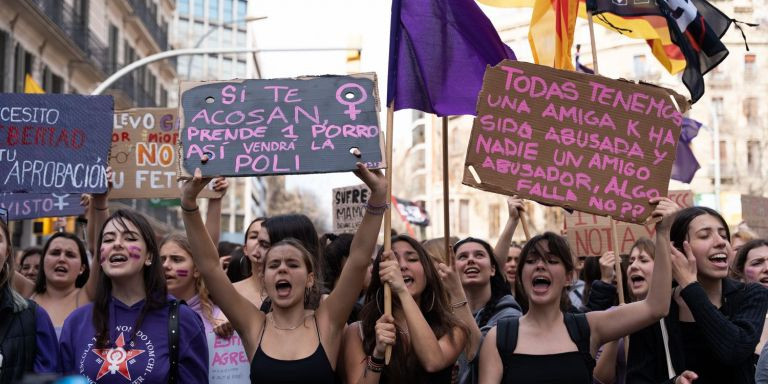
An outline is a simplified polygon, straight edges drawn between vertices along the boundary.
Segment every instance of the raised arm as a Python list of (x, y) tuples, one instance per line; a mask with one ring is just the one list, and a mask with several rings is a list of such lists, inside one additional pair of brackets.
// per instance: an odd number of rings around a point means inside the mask
[(443, 263), (439, 263), (437, 267), (439, 274), (448, 294), (454, 315), (468, 327), (469, 333), (468, 347), (466, 349), (467, 360), (472, 361), (478, 351), (483, 335), (474, 317), (470, 308), (460, 280), (454, 269)]
[(437, 372), (455, 363), (459, 355), (466, 344), (466, 335), (459, 328), (455, 328), (438, 339), (430, 327), (417, 304), (405, 286), (399, 264), (395, 259), (393, 251), (388, 251), (383, 254), (380, 266), (380, 280), (390, 284), (393, 296), (397, 296), (405, 316), (411, 345), (423, 368), (428, 372)]
[(101, 264), (99, 263), (97, 246), (101, 229), (106, 222), (110, 215), (108, 203), (108, 196), (112, 188), (113, 176), (113, 172), (111, 167), (107, 167), (106, 172), (106, 177), (108, 181), (108, 189), (103, 193), (97, 194), (93, 194), (87, 208), (89, 227), (92, 223), (93, 229), (87, 234), (89, 244), (88, 246), (92, 253), (89, 278), (83, 288), (88, 300), (91, 301), (95, 300), (98, 279), (101, 273)]
[(201, 170), (197, 169), (193, 178), (184, 182), (182, 190), (181, 206), (183, 213), (182, 217), (185, 225), (187, 236), (191, 246), (194, 263), (201, 274), (215, 304), (218, 305), (241, 337), (249, 360), (252, 358), (258, 345), (257, 337), (264, 323), (264, 314), (248, 300), (238, 293), (227, 277), (225, 272), (219, 267), (218, 254), (217, 249), (207, 232), (198, 208), (196, 199), (200, 192), (211, 179), (202, 179)]
[(651, 216), (663, 218), (656, 225), (656, 248), (653, 275), (648, 294), (645, 300), (625, 305), (610, 311), (594, 311), (587, 314), (591, 332), (591, 347), (593, 352), (604, 343), (632, 333), (649, 325), (667, 315), (670, 306), (672, 273), (671, 269), (670, 254), (671, 247), (669, 238), (670, 228), (679, 207), (671, 200), (667, 198), (654, 198), (649, 201), (658, 204)]
[(499, 266), (505, 266), (513, 236), (520, 219), (520, 214), (519, 212), (524, 210), (523, 200), (516, 195), (507, 198), (507, 202), (509, 217), (505, 226), (500, 235), (494, 250), (494, 255)]
[(208, 207), (206, 215), (205, 225), (211, 239), (215, 246), (219, 243), (221, 231), (221, 219), (222, 201), (228, 188), (228, 180), (224, 177), (218, 177), (213, 180), (214, 185), (213, 189), (218, 192), (222, 192), (222, 196), (208, 199)]
[(386, 208), (388, 199), (386, 194), (387, 186), (386, 177), (378, 170), (369, 170), (361, 163), (357, 163), (358, 170), (354, 173), (371, 189), (371, 194), (366, 205), (365, 214), (351, 244), (349, 256), (343, 268), (335, 288), (321, 304), (317, 312), (319, 320), (330, 326), (331, 331), (338, 331), (342, 330), (362, 289), (370, 260), (373, 254), (384, 214), (390, 214)]

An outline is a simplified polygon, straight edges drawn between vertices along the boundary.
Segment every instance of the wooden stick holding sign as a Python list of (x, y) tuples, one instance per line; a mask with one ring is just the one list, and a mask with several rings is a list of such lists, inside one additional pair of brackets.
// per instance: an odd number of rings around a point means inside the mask
[[(386, 165), (387, 187), (387, 198), (391, 200), (392, 192), (392, 174), (393, 130), (394, 106), (394, 100), (392, 100), (387, 110), (386, 145)], [(391, 240), (391, 219), (392, 211), (391, 209), (385, 214), (384, 221), (384, 251), (391, 251), (392, 247)], [(392, 295), (389, 283), (384, 283), (384, 311), (386, 315), (392, 316)], [(385, 364), (388, 365), (391, 359), (392, 350), (391, 345), (387, 345), (385, 352)]]
[(445, 254), (447, 259), (448, 265), (452, 267), (454, 263), (452, 255), (452, 249), (450, 243), (450, 228), (449, 205), (449, 191), (448, 156), (448, 117), (442, 117), (442, 162), (443, 190), (443, 202), (444, 230), (444, 240)]

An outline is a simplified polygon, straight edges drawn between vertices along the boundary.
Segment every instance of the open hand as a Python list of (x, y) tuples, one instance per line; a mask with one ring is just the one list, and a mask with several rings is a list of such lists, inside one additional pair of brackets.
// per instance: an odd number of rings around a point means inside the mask
[(670, 255), (672, 267), (673, 277), (682, 288), (697, 280), (697, 269), (695, 256), (692, 253), (692, 251), (688, 241), (683, 241), (684, 252), (681, 252), (670, 243), (671, 254)]

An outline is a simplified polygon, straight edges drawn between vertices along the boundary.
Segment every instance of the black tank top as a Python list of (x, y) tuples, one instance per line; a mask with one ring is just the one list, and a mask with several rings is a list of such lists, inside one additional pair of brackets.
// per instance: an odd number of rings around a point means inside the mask
[(566, 312), (564, 319), (570, 337), (578, 347), (579, 351), (568, 352), (545, 355), (514, 354), (518, 338), (519, 318), (503, 319), (497, 326), (497, 346), (504, 368), (502, 383), (529, 384), (572, 384), (579, 383), (592, 384), (592, 371), (596, 363), (589, 352), (589, 326), (584, 315), (573, 315)]
[(316, 319), (313, 317), (318, 338), (318, 346), (314, 353), (307, 357), (296, 360), (278, 360), (267, 355), (261, 348), (261, 340), (263, 339), (264, 329), (262, 331), (259, 342), (259, 346), (251, 362), (250, 375), (251, 383), (297, 384), (302, 383), (337, 384), (337, 378), (329, 361), (322, 345), (317, 327)]

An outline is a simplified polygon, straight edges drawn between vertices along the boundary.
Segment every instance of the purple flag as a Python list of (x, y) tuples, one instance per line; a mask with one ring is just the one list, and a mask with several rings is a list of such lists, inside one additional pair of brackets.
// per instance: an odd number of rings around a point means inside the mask
[(502, 42), (491, 22), (473, 0), (393, 0), (390, 39), (390, 49), (387, 92), (387, 106), (394, 100), (395, 110), (410, 108), (441, 116), (454, 115), (474, 115), (476, 111), (477, 97), (481, 88), (486, 66), (495, 65), (504, 59), (517, 59), (511, 49)]
[(671, 173), (671, 178), (686, 183), (690, 183), (700, 166), (693, 153), (690, 147), (691, 141), (697, 136), (702, 123), (689, 118), (683, 118), (681, 133), (676, 152), (676, 156)]

